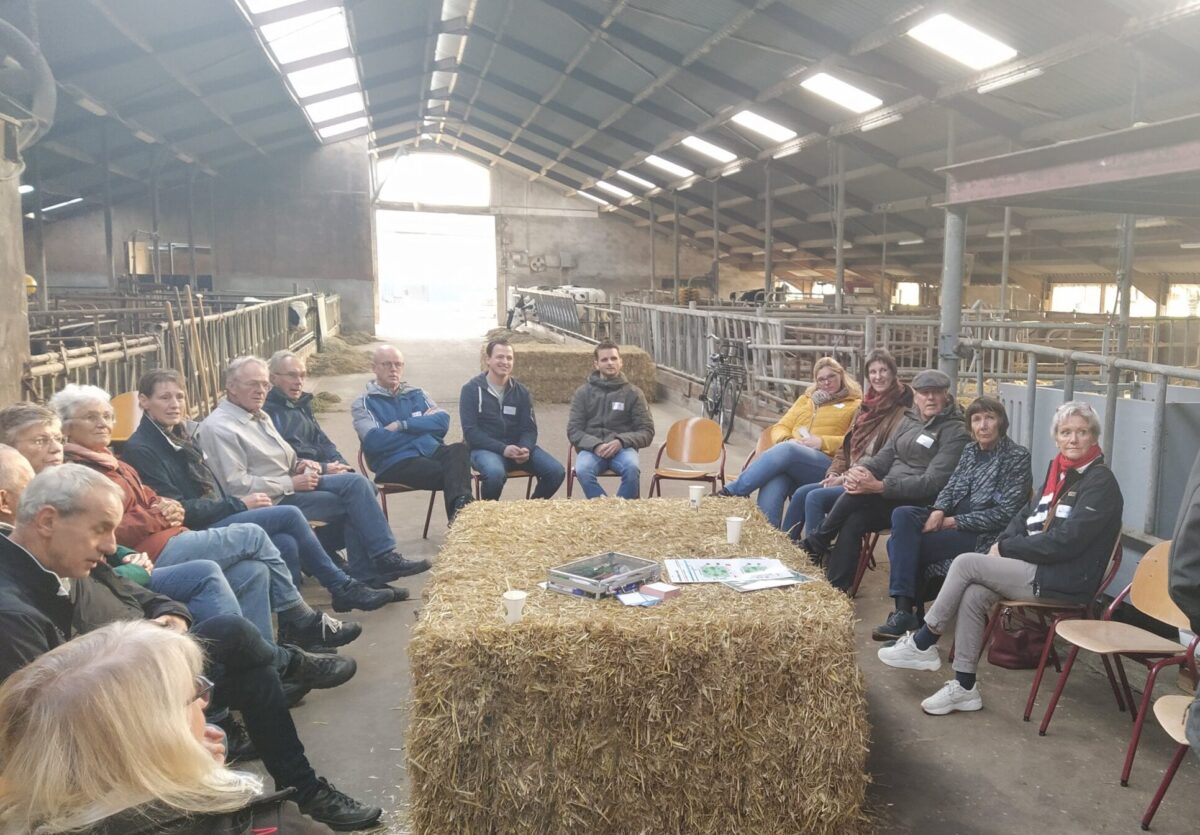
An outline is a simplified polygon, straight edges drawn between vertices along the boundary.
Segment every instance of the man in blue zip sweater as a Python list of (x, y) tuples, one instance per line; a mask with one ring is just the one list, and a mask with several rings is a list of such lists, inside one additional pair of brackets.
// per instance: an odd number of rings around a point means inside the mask
[(481, 495), (483, 499), (498, 500), (510, 471), (519, 469), (533, 473), (538, 483), (531, 497), (549, 499), (557, 491), (565, 477), (564, 467), (548, 453), (536, 445), (538, 433), (531, 394), (527, 388), (513, 378), (514, 350), (508, 341), (500, 339), (487, 342), (487, 370), (463, 385), (459, 400), (459, 410), (465, 439), (470, 448), (471, 465), (481, 474)]
[(368, 383), (366, 393), (355, 400), (351, 410), (354, 427), (361, 441), (364, 454), (377, 482), (402, 484), (418, 489), (443, 491), (448, 522), (452, 521), (459, 510), (471, 501), (471, 479), (469, 453), (466, 443), (444, 444), (450, 420), (449, 414), (434, 403), (421, 389), (403, 382), (404, 357), (394, 346), (386, 345), (375, 350), (371, 360), (377, 380)]

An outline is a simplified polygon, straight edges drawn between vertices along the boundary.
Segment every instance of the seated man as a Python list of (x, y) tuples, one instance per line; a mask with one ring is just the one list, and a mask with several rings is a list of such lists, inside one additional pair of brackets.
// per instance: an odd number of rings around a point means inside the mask
[(268, 362), (269, 377), (272, 387), (263, 406), (281, 436), (293, 449), (299, 458), (318, 462), (323, 474), (336, 474), (354, 471), (316, 421), (311, 406), (313, 395), (303, 390), (307, 374), (305, 361), (290, 351), (282, 350), (272, 355)]
[(600, 473), (611, 470), (622, 477), (616, 496), (627, 499), (639, 498), (640, 493), (640, 470), (637, 450), (650, 445), (654, 436), (654, 423), (645, 396), (639, 388), (629, 383), (622, 373), (623, 363), (616, 343), (604, 341), (594, 348), (594, 369), (587, 381), (573, 395), (567, 429), (568, 439), (577, 452), (574, 468), (582, 489), (589, 499), (607, 495), (596, 479)]
[[(211, 711), (240, 710), (250, 738), (279, 789), (293, 788), (300, 810), (339, 831), (372, 827), (382, 811), (358, 802), (316, 775), (306, 757), (289, 712), (278, 672), (273, 665), (274, 650), (246, 619), (226, 614), (194, 625), (186, 607), (118, 577), (105, 565), (105, 556), (116, 547), (115, 532), (123, 516), (121, 491), (107, 478), (85, 467), (68, 464), (48, 469), (28, 483), (18, 503), (16, 524), (10, 535), (0, 536), (0, 627), (6, 639), (0, 643), (0, 681), (39, 656), (79, 634), (117, 620), (150, 619), (173, 631), (190, 631), (205, 644), (210, 674), (217, 684)], [(324, 674), (311, 656), (298, 652), (289, 673), (299, 679), (319, 680)], [(135, 704), (129, 716), (136, 718)]]
[(258, 492), (281, 504), (297, 506), (310, 521), (344, 522), (351, 577), (376, 588), (400, 577), (419, 573), (429, 569), (429, 562), (405, 560), (395, 550), (395, 541), (376, 499), (375, 489), (367, 479), (356, 473), (321, 474), (318, 462), (299, 458), (262, 409), (270, 387), (266, 363), (256, 357), (246, 356), (232, 360), (225, 374), (227, 397), (201, 422), (196, 438), (215, 477), (229, 494), (241, 500)]
[(355, 399), (351, 411), (355, 430), (359, 436), (364, 454), (377, 482), (402, 484), (417, 489), (443, 491), (447, 520), (452, 522), (456, 514), (472, 500), (469, 452), (466, 443), (444, 444), (444, 438), (450, 423), (449, 414), (435, 404), (424, 391), (403, 381), (405, 363), (403, 356), (395, 347), (386, 345), (375, 349), (372, 358), (375, 381), (368, 383), (366, 393)]
[(481, 495), (483, 499), (499, 500), (509, 471), (520, 469), (530, 472), (538, 479), (532, 498), (551, 498), (565, 479), (564, 467), (549, 454), (536, 445), (538, 432), (531, 395), (527, 388), (513, 378), (514, 350), (506, 340), (498, 339), (487, 343), (487, 370), (464, 384), (459, 400), (459, 408), (464, 437), (471, 450), (471, 464), (481, 475)]
[(0, 410), (0, 442), (16, 449), (29, 461), (36, 474), (45, 468), (63, 463), (63, 451), (64, 441), (60, 419), (52, 410), (32, 402), (20, 402)]

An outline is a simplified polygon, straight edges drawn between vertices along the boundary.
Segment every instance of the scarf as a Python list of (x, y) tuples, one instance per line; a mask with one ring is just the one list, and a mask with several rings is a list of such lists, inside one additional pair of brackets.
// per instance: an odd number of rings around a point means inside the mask
[(215, 495), (211, 474), (204, 460), (203, 455), (194, 442), (191, 436), (185, 431), (183, 422), (168, 428), (155, 423), (154, 425), (162, 432), (166, 439), (182, 453), (188, 476), (201, 492), (201, 497), (209, 497)]
[(898, 409), (906, 408), (912, 403), (911, 389), (905, 384), (893, 380), (893, 385), (881, 393), (869, 386), (859, 407), (850, 435), (850, 463), (856, 462), (867, 453), (867, 447), (876, 440), (881, 427), (889, 421)]
[(97, 451), (68, 441), (64, 446), (64, 460), (73, 459), (91, 462), (109, 470), (115, 470), (119, 469), (118, 461), (109, 448), (102, 451)]
[(1060, 453), (1052, 460), (1041, 497), (1033, 513), (1026, 520), (1028, 535), (1039, 534), (1048, 528), (1052, 510), (1059, 500), (1066, 487), (1067, 474), (1072, 470), (1079, 472), (1096, 460), (1102, 457), (1100, 445), (1093, 445), (1080, 459), (1072, 461)]
[(828, 393), (814, 386), (808, 393), (815, 409), (820, 407), (828, 403), (840, 400), (845, 399), (849, 396), (849, 389), (844, 383), (838, 391), (832, 393)]

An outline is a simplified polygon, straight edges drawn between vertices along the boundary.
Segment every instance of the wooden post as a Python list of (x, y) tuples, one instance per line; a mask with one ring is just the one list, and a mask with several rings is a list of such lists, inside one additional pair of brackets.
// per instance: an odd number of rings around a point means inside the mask
[(186, 293), (188, 305), (188, 309), (193, 346), (193, 355), (196, 359), (196, 367), (204, 404), (204, 413), (208, 412), (213, 404), (212, 394), (210, 390), (207, 369), (207, 362), (205, 357), (197, 323), (192, 291), (189, 285)]
[(177, 328), (171, 303), (169, 301), (165, 303), (168, 324), (168, 328), (171, 340), (174, 348), (175, 358), (175, 369), (186, 382), (186, 376), (184, 367), (182, 343), (180, 334)]

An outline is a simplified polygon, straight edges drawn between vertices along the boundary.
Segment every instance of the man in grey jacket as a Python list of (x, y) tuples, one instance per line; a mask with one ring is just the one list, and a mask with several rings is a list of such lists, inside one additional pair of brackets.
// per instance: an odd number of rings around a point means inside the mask
[(962, 413), (951, 393), (949, 377), (938, 370), (924, 370), (913, 378), (914, 403), (892, 435), (875, 455), (862, 458), (846, 475), (846, 492), (839, 497), (819, 529), (800, 544), (814, 558), (827, 558), (826, 573), (831, 584), (845, 591), (851, 587), (856, 572), (862, 534), (888, 527), (892, 511), (903, 505), (930, 505), (950, 478), (970, 437)]
[(654, 422), (643, 392), (629, 382), (622, 373), (623, 364), (618, 346), (605, 340), (594, 348), (594, 370), (586, 382), (573, 395), (567, 429), (568, 439), (577, 452), (574, 470), (588, 499), (607, 495), (596, 479), (601, 472), (612, 471), (622, 479), (616, 496), (627, 499), (638, 498), (640, 494), (640, 469), (637, 451), (651, 443), (654, 436)]
[[(1193, 466), (1184, 494), (1171, 545), (1169, 561), (1169, 592), (1172, 599), (1189, 618), (1193, 632), (1200, 633), (1200, 455)], [(1193, 751), (1200, 757), (1200, 688), (1198, 688), (1196, 701), (1190, 706), (1186, 730)]]

